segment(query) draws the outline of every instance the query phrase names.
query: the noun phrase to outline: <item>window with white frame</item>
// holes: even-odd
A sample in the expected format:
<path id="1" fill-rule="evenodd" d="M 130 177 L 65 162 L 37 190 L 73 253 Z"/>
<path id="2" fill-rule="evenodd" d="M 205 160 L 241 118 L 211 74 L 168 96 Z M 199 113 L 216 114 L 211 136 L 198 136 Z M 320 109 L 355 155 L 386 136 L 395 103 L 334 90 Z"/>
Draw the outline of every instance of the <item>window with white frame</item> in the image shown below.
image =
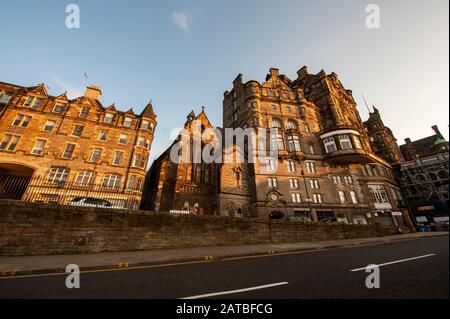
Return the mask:
<path id="1" fill-rule="evenodd" d="M 306 123 L 304 126 L 304 129 L 306 133 L 310 133 L 311 131 L 310 132 L 310 128 L 309 124 Z"/>
<path id="2" fill-rule="evenodd" d="M 124 134 L 120 134 L 119 136 L 119 140 L 118 143 L 122 145 L 126 145 L 128 140 L 128 135 Z"/>
<path id="3" fill-rule="evenodd" d="M 13 152 L 15 149 L 20 139 L 20 136 L 16 135 L 9 134 L 5 134 L 0 145 L 0 150 L 5 150 L 11 152 Z"/>
<path id="4" fill-rule="evenodd" d="M 108 136 L 109 132 L 104 130 L 102 130 L 99 132 L 98 139 L 100 141 L 106 141 Z"/>
<path id="5" fill-rule="evenodd" d="M 136 177 L 135 175 L 131 175 L 129 179 L 128 185 L 128 189 L 133 190 L 135 189 L 136 185 Z"/>
<path id="6" fill-rule="evenodd" d="M 295 172 L 296 170 L 296 162 L 293 160 L 288 160 L 287 163 L 287 168 L 288 172 Z"/>
<path id="7" fill-rule="evenodd" d="M 301 197 L 301 193 L 293 193 L 291 194 L 293 203 L 300 203 L 302 202 Z"/>
<path id="8" fill-rule="evenodd" d="M 89 171 L 81 171 L 80 173 L 79 171 L 75 180 L 75 185 L 77 186 L 81 186 L 85 187 L 90 185 L 93 181 L 93 172 Z"/>
<path id="9" fill-rule="evenodd" d="M 314 162 L 307 162 L 306 165 L 307 165 L 307 169 L 309 173 L 316 173 L 316 166 Z"/>
<path id="10" fill-rule="evenodd" d="M 289 129 L 293 129 L 293 130 L 297 129 L 297 125 L 296 121 L 295 121 L 291 119 L 290 118 L 287 122 L 286 128 Z"/>
<path id="11" fill-rule="evenodd" d="M 66 106 L 64 105 L 66 104 L 56 103 L 52 111 L 54 113 L 60 114 L 64 112 Z"/>
<path id="12" fill-rule="evenodd" d="M 12 96 L 6 93 L 2 93 L 4 94 L 0 94 L 0 102 L 1 104 L 5 104 L 9 103 L 10 99 L 11 101 Z"/>
<path id="13" fill-rule="evenodd" d="M 71 143 L 67 143 L 65 149 L 63 153 L 62 158 L 67 159 L 71 159 L 73 155 L 76 145 Z"/>
<path id="14" fill-rule="evenodd" d="M 133 161 L 133 166 L 136 167 L 140 167 L 141 165 L 142 155 L 140 154 L 135 154 Z"/>
<path id="15" fill-rule="evenodd" d="M 355 191 L 350 191 L 350 195 L 352 203 L 354 204 L 358 204 L 359 201 L 358 200 L 357 195 Z"/>
<path id="16" fill-rule="evenodd" d="M 38 139 L 35 143 L 31 152 L 31 154 L 36 155 L 42 155 L 44 151 L 45 143 L 46 145 L 46 140 Z"/>
<path id="17" fill-rule="evenodd" d="M 345 183 L 349 184 L 353 184 L 353 180 L 351 176 L 344 176 L 344 179 Z"/>
<path id="18" fill-rule="evenodd" d="M 31 105 L 34 99 L 34 97 L 30 96 L 28 96 L 25 100 L 23 105 L 28 107 L 29 106 Z"/>
<path id="19" fill-rule="evenodd" d="M 320 185 L 319 180 L 315 179 L 311 179 L 310 182 L 311 188 L 314 189 L 320 189 Z"/>
<path id="20" fill-rule="evenodd" d="M 32 105 L 32 108 L 38 108 L 42 103 L 42 99 L 40 98 L 35 98 Z"/>
<path id="21" fill-rule="evenodd" d="M 123 122 L 123 126 L 126 127 L 131 127 L 133 120 L 133 119 L 129 117 L 125 117 Z"/>
<path id="22" fill-rule="evenodd" d="M 299 136 L 295 135 L 291 135 L 289 136 L 288 137 L 288 147 L 290 152 L 300 152 L 301 150 L 301 146 Z"/>
<path id="23" fill-rule="evenodd" d="M 48 177 L 48 181 L 49 183 L 53 183 L 66 182 L 68 178 L 69 170 L 67 167 L 52 167 L 50 170 Z"/>
<path id="24" fill-rule="evenodd" d="M 121 183 L 121 176 L 116 174 L 108 174 L 106 175 L 105 175 L 102 183 L 102 187 L 107 188 L 119 188 Z"/>
<path id="25" fill-rule="evenodd" d="M 143 120 L 141 125 L 141 129 L 148 130 L 149 130 L 150 126 L 150 122 L 147 120 Z"/>
<path id="26" fill-rule="evenodd" d="M 108 114 L 105 114 L 104 121 L 104 123 L 109 124 L 111 124 L 112 123 L 114 119 L 114 115 L 110 113 L 106 113 Z"/>
<path id="27" fill-rule="evenodd" d="M 268 180 L 268 187 L 278 187 L 278 185 L 277 178 L 271 177 L 269 177 Z"/>
<path id="28" fill-rule="evenodd" d="M 340 144 L 341 149 L 345 150 L 346 149 L 352 149 L 353 147 L 350 138 L 351 137 L 347 134 L 342 134 L 338 136 L 338 137 Z"/>
<path id="29" fill-rule="evenodd" d="M 113 165 L 117 165 L 115 166 L 121 165 L 122 160 L 123 156 L 123 152 L 117 151 L 116 150 L 113 161 Z"/>
<path id="30" fill-rule="evenodd" d="M 314 194 L 313 195 L 313 202 L 317 204 L 321 204 L 323 203 L 323 199 L 322 194 L 316 193 Z"/>
<path id="31" fill-rule="evenodd" d="M 283 136 L 281 133 L 277 133 L 271 135 L 272 148 L 274 149 L 283 150 L 285 149 L 285 145 Z"/>
<path id="32" fill-rule="evenodd" d="M 325 148 L 327 153 L 329 153 L 333 152 L 337 150 L 336 144 L 334 138 L 335 137 L 328 137 L 323 140 Z"/>
<path id="33" fill-rule="evenodd" d="M 310 154 L 315 154 L 315 149 L 313 144 L 310 144 L 309 147 Z"/>
<path id="34" fill-rule="evenodd" d="M 382 204 L 389 203 L 389 200 L 387 194 L 383 185 L 368 185 L 369 191 L 373 199 L 374 203 Z"/>
<path id="35" fill-rule="evenodd" d="M 47 133 L 51 133 L 53 130 L 53 129 L 56 125 L 56 121 L 52 120 L 47 120 L 44 126 L 43 131 Z"/>
<path id="36" fill-rule="evenodd" d="M 12 126 L 24 128 L 28 127 L 29 123 L 31 122 L 32 118 L 33 117 L 21 114 L 18 114 L 12 124 Z"/>
<path id="37" fill-rule="evenodd" d="M 270 172 L 276 172 L 276 160 L 274 159 L 266 159 L 266 169 Z"/>
<path id="38" fill-rule="evenodd" d="M 102 155 L 102 149 L 99 148 L 95 148 L 92 153 L 91 156 L 90 162 L 95 163 L 97 163 L 100 159 Z"/>
<path id="39" fill-rule="evenodd" d="M 298 189 L 299 187 L 299 179 L 295 178 L 290 178 L 289 180 L 290 188 L 293 189 Z"/>
<path id="40" fill-rule="evenodd" d="M 338 193 L 339 195 L 340 203 L 346 203 L 346 196 L 344 191 L 339 191 Z"/>
<path id="41" fill-rule="evenodd" d="M 145 138 L 142 136 L 141 135 L 138 139 L 137 146 L 140 147 L 144 147 L 145 145 Z"/>
<path id="42" fill-rule="evenodd" d="M 336 184 L 340 184 L 342 183 L 342 179 L 341 176 L 337 175 L 334 175 L 333 178 L 333 183 Z"/>

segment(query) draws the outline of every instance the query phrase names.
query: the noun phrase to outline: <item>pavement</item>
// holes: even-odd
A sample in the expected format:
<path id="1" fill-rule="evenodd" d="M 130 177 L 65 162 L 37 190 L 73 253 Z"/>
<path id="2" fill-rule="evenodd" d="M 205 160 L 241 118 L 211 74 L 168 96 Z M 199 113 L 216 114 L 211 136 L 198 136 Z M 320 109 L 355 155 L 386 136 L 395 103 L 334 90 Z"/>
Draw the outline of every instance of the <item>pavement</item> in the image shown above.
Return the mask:
<path id="1" fill-rule="evenodd" d="M 115 252 L 91 254 L 69 255 L 34 256 L 6 257 L 0 257 L 0 277 L 9 277 L 39 274 L 66 273 L 66 265 L 77 264 L 81 271 L 88 271 L 130 268 L 155 265 L 165 265 L 203 261 L 216 261 L 225 259 L 255 256 L 260 256 L 312 251 L 380 244 L 398 241 L 432 237 L 448 236 L 449 232 L 435 232 L 433 233 L 417 233 L 371 238 L 325 241 L 292 243 L 270 244 L 238 246 L 221 246 L 147 251 L 125 252 Z"/>
<path id="2" fill-rule="evenodd" d="M 422 235 L 417 238 L 408 236 L 390 238 L 388 243 L 378 244 L 371 240 L 360 240 L 362 246 L 354 246 L 279 254 L 226 258 L 212 261 L 200 261 L 170 265 L 150 266 L 81 272 L 79 289 L 68 289 L 65 282 L 70 278 L 65 274 L 46 274 L 0 278 L 0 299 L 22 298 L 41 299 L 51 298 L 62 299 L 96 298 L 149 299 L 192 299 L 177 301 L 180 305 L 192 305 L 193 299 L 232 299 L 241 301 L 252 299 L 336 299 L 384 299 L 449 298 L 449 241 L 447 236 L 428 236 Z M 379 266 L 379 288 L 367 287 L 367 280 L 371 274 L 366 271 L 366 267 L 374 264 Z M 319 246 L 310 243 L 309 247 L 327 247 L 324 243 Z M 221 311 L 218 307 L 211 309 L 211 313 Z M 165 311 L 176 311 L 170 307 Z"/>

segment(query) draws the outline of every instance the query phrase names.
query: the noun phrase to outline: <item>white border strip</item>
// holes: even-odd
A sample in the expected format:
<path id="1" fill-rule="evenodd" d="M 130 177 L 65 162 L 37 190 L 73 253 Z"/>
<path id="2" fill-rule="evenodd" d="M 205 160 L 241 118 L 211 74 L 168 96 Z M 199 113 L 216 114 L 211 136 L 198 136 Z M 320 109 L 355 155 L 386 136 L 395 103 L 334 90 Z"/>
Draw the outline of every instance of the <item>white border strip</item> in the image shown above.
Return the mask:
<path id="1" fill-rule="evenodd" d="M 396 261 L 384 263 L 382 264 L 369 266 L 361 268 L 353 269 L 349 271 L 353 272 L 361 271 L 377 267 L 380 267 L 388 265 L 400 263 L 414 260 L 421 259 L 429 257 L 436 256 L 436 254 L 430 254 L 426 255 L 410 258 Z"/>
<path id="2" fill-rule="evenodd" d="M 182 298 L 180 299 L 201 299 L 211 297 L 224 295 L 235 294 L 244 292 L 257 290 L 270 288 L 290 284 L 287 282 L 279 282 L 281 283 L 277 283 L 260 286 L 253 287 L 236 290 L 226 291 L 207 294 L 188 297 Z"/>

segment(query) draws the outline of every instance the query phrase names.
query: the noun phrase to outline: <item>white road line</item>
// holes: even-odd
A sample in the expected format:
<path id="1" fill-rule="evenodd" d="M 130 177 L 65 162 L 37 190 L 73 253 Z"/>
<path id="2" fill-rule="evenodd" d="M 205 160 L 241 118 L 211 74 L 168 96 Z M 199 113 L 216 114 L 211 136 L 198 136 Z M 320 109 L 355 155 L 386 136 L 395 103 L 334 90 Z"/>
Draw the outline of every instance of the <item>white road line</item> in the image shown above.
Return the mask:
<path id="1" fill-rule="evenodd" d="M 287 282 L 279 282 L 281 283 L 277 283 L 265 285 L 254 287 L 247 288 L 236 290 L 218 292 L 207 294 L 201 295 L 182 298 L 180 299 L 201 299 L 211 297 L 224 295 L 235 294 L 244 292 L 257 290 L 270 288 L 290 284 Z"/>
<path id="2" fill-rule="evenodd" d="M 383 264 L 375 265 L 371 267 L 366 267 L 354 269 L 351 270 L 351 272 L 363 271 L 364 270 L 376 267 L 380 267 L 388 265 L 400 263 L 414 260 L 421 259 L 434 256 L 437 254 L 429 254 L 427 255 L 426 255 L 410 258 L 396 261 L 384 263 Z"/>

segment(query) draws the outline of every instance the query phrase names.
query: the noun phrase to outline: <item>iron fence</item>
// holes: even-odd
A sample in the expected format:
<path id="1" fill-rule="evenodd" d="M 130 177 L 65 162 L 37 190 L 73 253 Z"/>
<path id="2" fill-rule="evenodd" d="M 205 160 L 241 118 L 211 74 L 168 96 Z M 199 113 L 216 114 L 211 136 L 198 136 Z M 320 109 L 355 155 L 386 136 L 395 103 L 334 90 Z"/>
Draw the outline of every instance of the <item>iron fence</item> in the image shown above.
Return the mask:
<path id="1" fill-rule="evenodd" d="M 0 172 L 0 199 L 8 199 L 40 203 L 50 203 L 60 205 L 66 205 L 92 207 L 107 207 L 121 209 L 138 210 L 140 204 L 142 193 L 141 185 L 132 188 L 121 185 L 117 185 L 97 184 L 89 182 L 82 182 L 62 180 L 52 181 L 46 178 L 23 176 Z"/>

